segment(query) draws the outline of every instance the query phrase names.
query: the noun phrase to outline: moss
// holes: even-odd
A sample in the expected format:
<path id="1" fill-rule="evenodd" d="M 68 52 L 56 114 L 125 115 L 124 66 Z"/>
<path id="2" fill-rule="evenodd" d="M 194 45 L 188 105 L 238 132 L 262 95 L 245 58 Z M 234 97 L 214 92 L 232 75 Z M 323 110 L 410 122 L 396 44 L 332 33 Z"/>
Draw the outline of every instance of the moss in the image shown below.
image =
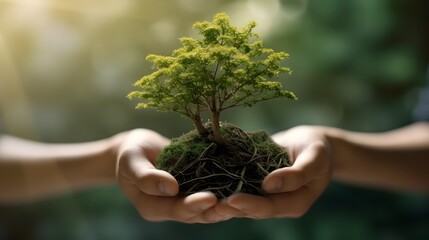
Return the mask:
<path id="1" fill-rule="evenodd" d="M 157 167 L 171 173 L 179 182 L 180 192 L 186 195 L 201 191 L 211 191 L 219 198 L 224 198 L 236 192 L 241 192 L 259 195 L 263 194 L 261 184 L 264 177 L 272 171 L 278 168 L 290 166 L 289 158 L 287 153 L 284 149 L 277 145 L 265 131 L 249 132 L 245 132 L 239 128 L 232 124 L 223 123 L 221 126 L 221 133 L 224 140 L 224 144 L 218 144 L 213 141 L 213 136 L 210 124 L 206 124 L 207 134 L 202 136 L 195 130 L 185 134 L 178 138 L 172 140 L 171 144 L 164 149 L 158 160 Z"/>

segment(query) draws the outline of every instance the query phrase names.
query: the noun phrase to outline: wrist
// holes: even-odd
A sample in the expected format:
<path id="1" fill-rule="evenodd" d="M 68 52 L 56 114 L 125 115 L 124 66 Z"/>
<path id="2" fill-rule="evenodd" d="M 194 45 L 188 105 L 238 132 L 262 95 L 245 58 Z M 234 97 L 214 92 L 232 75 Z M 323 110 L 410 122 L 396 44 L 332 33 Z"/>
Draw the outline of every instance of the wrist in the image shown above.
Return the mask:
<path id="1" fill-rule="evenodd" d="M 336 128 L 325 127 L 321 127 L 321 131 L 322 131 L 325 138 L 329 145 L 330 149 L 329 153 L 332 165 L 332 179 L 340 179 L 347 175 L 347 167 L 348 169 L 347 157 L 344 157 L 344 151 L 347 151 L 346 131 Z"/>
<path id="2" fill-rule="evenodd" d="M 98 179 L 101 183 L 105 182 L 106 183 L 112 183 L 116 181 L 116 170 L 117 154 L 119 147 L 120 143 L 114 135 L 113 137 L 107 138 L 99 141 L 100 146 L 99 148 L 98 157 L 93 159 L 95 161 L 94 165 L 97 170 Z"/>
<path id="3" fill-rule="evenodd" d="M 115 174 L 116 156 L 114 150 L 114 146 L 112 143 L 111 138 L 107 138 L 101 140 L 84 143 L 80 143 L 76 145 L 72 145 L 70 149 L 64 148 L 62 153 L 70 152 L 74 148 L 76 152 L 71 154 L 70 158 L 64 157 L 65 162 L 63 160 L 64 167 L 62 168 L 65 175 L 71 182 L 76 184 L 75 188 L 84 188 L 95 187 L 95 186 L 111 184 L 115 182 Z"/>

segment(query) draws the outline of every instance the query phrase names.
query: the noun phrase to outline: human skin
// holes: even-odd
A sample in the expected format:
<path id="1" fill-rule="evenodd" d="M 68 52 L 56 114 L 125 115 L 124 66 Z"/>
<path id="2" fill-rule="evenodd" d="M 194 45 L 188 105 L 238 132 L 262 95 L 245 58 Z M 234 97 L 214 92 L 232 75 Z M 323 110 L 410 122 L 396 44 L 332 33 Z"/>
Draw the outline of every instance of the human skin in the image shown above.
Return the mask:
<path id="1" fill-rule="evenodd" d="M 292 167 L 275 170 L 264 179 L 262 187 L 268 193 L 264 196 L 256 196 L 245 194 L 235 194 L 211 209 L 221 219 L 228 219 L 234 217 L 243 217 L 257 219 L 283 217 L 295 218 L 304 215 L 315 201 L 323 192 L 331 180 L 347 184 L 351 184 L 364 187 L 382 189 L 391 191 L 420 193 L 425 194 L 429 193 L 429 124 L 425 122 L 420 122 L 398 129 L 381 133 L 363 133 L 347 131 L 342 129 L 319 126 L 300 126 L 273 135 L 273 139 L 281 146 L 288 149 L 293 163 Z"/>
<path id="2" fill-rule="evenodd" d="M 262 186 L 267 194 L 263 196 L 257 196 L 239 193 L 219 201 L 212 193 L 202 192 L 183 197 L 178 194 L 178 183 L 169 173 L 155 169 L 156 158 L 169 140 L 151 130 L 139 129 L 121 133 L 109 138 L 94 142 L 73 144 L 48 144 L 29 141 L 5 135 L 0 136 L 0 204 L 13 204 L 41 199 L 66 192 L 118 182 L 119 186 L 143 218 L 150 221 L 159 221 L 170 220 L 188 223 L 212 223 L 239 217 L 258 219 L 282 217 L 299 217 L 306 213 L 311 206 L 326 188 L 331 180 L 366 187 L 405 192 L 429 193 L 429 161 L 429 123 L 420 122 L 395 130 L 382 133 L 361 133 L 320 126 L 299 126 L 273 135 L 273 139 L 282 147 L 287 148 L 293 162 L 293 166 L 275 170 L 264 179 Z"/>
<path id="3" fill-rule="evenodd" d="M 208 223 L 220 217 L 207 214 L 206 210 L 214 206 L 217 202 L 215 195 L 207 192 L 203 192 L 184 197 L 178 195 L 178 185 L 175 179 L 168 173 L 155 168 L 155 162 L 157 157 L 169 140 L 154 131 L 143 129 L 130 130 L 108 138 L 97 141 L 83 143 L 53 144 L 30 141 L 6 135 L 0 135 L 0 205 L 18 204 L 40 200 L 67 192 L 96 187 L 103 185 L 112 185 L 116 182 L 143 218 L 152 221 L 159 221 L 170 220 L 188 223 Z M 217 214 L 213 212 L 209 214 Z"/>

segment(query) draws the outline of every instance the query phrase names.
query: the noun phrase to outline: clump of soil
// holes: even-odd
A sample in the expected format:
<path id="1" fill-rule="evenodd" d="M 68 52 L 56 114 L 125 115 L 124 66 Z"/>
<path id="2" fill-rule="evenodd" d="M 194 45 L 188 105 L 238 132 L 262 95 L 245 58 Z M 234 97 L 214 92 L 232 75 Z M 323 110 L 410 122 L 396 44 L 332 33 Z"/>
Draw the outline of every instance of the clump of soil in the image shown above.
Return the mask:
<path id="1" fill-rule="evenodd" d="M 170 173 L 175 177 L 179 184 L 179 191 L 186 195 L 202 191 L 211 191 L 219 198 L 224 198 L 236 192 L 240 192 L 258 195 L 262 195 L 261 183 L 265 176 L 275 169 L 286 167 L 291 165 L 286 151 L 275 143 L 265 131 L 249 132 L 245 132 L 233 124 L 221 123 L 221 133 L 224 140 L 223 144 L 214 143 L 210 124 L 206 124 L 207 134 L 203 136 L 194 130 L 177 138 L 172 140 L 171 144 L 165 148 L 159 157 L 157 167 Z"/>

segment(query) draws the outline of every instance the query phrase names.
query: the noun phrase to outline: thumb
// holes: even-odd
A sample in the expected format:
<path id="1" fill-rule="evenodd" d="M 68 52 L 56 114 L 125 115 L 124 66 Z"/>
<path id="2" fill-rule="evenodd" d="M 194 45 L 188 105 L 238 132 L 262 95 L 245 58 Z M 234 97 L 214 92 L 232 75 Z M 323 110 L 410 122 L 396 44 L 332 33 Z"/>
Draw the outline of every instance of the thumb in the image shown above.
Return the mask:
<path id="1" fill-rule="evenodd" d="M 138 188 L 143 192 L 147 194 L 153 195 L 164 196 L 174 196 L 178 194 L 179 188 L 178 184 L 174 177 L 168 173 L 164 171 L 153 168 L 147 168 L 145 169 L 141 169 L 136 176 L 136 183 Z"/>
<path id="2" fill-rule="evenodd" d="M 145 155 L 138 151 L 125 151 L 120 157 L 120 159 L 118 163 L 117 172 L 119 178 L 123 177 L 128 180 L 128 184 L 134 185 L 141 191 L 147 194 L 153 195 L 166 196 L 172 196 L 177 195 L 179 188 L 178 184 L 175 178 L 170 174 L 168 172 L 157 169 L 154 166 L 145 156 Z"/>
<path id="3" fill-rule="evenodd" d="M 320 154 L 320 148 L 316 143 L 306 149 L 298 155 L 294 163 L 291 167 L 286 167 L 278 169 L 272 172 L 266 177 L 262 183 L 263 190 L 269 193 L 273 193 L 288 192 L 293 191 L 298 189 L 309 182 L 316 175 L 319 170 L 321 161 L 317 161 Z"/>
<path id="4" fill-rule="evenodd" d="M 268 193 L 274 193 L 289 192 L 294 191 L 298 189 L 307 183 L 307 178 L 306 180 L 305 175 L 301 170 L 290 167 L 286 167 L 284 168 L 278 169 L 272 172 L 263 180 L 262 185 L 263 190 Z"/>

